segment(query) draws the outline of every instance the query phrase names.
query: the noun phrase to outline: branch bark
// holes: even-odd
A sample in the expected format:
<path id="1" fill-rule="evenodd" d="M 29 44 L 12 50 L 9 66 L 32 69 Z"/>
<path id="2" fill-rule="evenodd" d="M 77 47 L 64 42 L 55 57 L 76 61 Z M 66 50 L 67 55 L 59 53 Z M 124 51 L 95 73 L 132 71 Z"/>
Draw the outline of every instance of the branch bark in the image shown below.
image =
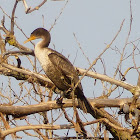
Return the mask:
<path id="1" fill-rule="evenodd" d="M 91 78 L 102 80 L 100 81 L 105 81 L 110 83 L 121 87 L 127 89 L 125 90 L 129 90 L 131 93 L 132 89 L 135 89 L 136 87 L 136 86 L 126 83 L 127 82 L 117 80 L 106 75 L 100 74 L 95 72 L 89 71 L 86 73 L 86 76 L 93 77 Z M 76 69 L 79 71 L 80 75 L 83 75 L 86 71 L 86 70 L 79 68 Z"/>
<path id="2" fill-rule="evenodd" d="M 53 130 L 68 129 L 74 128 L 74 125 L 70 124 L 58 125 L 47 125 L 41 124 L 43 125 L 32 125 L 22 126 L 18 126 L 14 128 L 9 128 L 11 129 L 5 130 L 0 132 L 0 137 L 4 137 L 10 134 L 25 130 L 31 130 L 40 129 Z M 100 119 L 90 122 L 83 123 L 84 126 L 93 124 L 99 122 L 104 122 L 109 123 L 107 119 Z M 131 130 L 125 129 L 127 128 L 122 128 L 116 127 L 116 129 L 119 129 L 123 131 L 127 131 L 131 133 Z M 114 124 L 109 124 L 111 125 L 115 127 Z"/>
<path id="3" fill-rule="evenodd" d="M 8 115 L 17 115 L 17 117 L 19 116 L 23 116 L 32 114 L 40 112 L 49 111 L 53 109 L 57 109 L 61 108 L 61 105 L 57 104 L 56 101 L 49 101 L 42 103 L 33 105 L 21 106 L 13 106 L 8 104 L 0 105 L 0 112 L 1 112 Z M 133 100 L 131 97 L 131 99 L 129 98 L 125 98 L 123 99 L 88 99 L 92 106 L 97 108 L 114 107 L 119 107 L 119 108 L 123 105 L 127 103 L 127 104 L 131 104 Z M 66 108 L 73 107 L 72 100 L 70 99 L 65 99 L 67 100 L 63 100 L 63 108 Z M 140 100 L 139 98 L 136 105 L 138 105 L 140 104 Z M 76 99 L 75 102 L 76 100 L 75 105 L 77 107 L 78 107 L 78 103 Z"/>
<path id="4" fill-rule="evenodd" d="M 138 89 L 138 86 L 136 86 L 126 83 L 127 82 L 117 80 L 112 78 L 105 75 L 90 71 L 87 72 L 86 70 L 80 68 L 76 68 L 80 74 L 81 75 L 83 75 L 86 71 L 86 76 L 92 77 L 93 78 L 98 79 L 102 81 L 105 81 L 110 83 L 121 87 L 124 88 L 129 91 L 133 93 L 132 91 L 137 89 L 138 91 L 137 87 Z M 20 73 L 20 74 L 24 74 L 28 76 L 33 76 L 41 80 L 43 80 L 49 83 L 53 83 L 47 78 L 44 77 L 46 77 L 45 75 L 41 75 L 33 72 L 28 71 L 24 69 L 20 69 L 11 65 L 3 63 L 1 63 L 2 66 L 9 69 Z M 27 77 L 26 79 L 24 75 L 23 78 L 23 79 L 19 77 L 20 80 L 27 80 Z M 12 75 L 11 73 L 11 76 L 16 77 L 16 75 Z M 9 74 L 8 76 L 10 76 Z"/>
<path id="5" fill-rule="evenodd" d="M 18 2 L 18 0 L 16 0 L 14 6 L 13 10 L 12 10 L 11 23 L 11 32 L 14 36 L 14 24 L 15 12 Z"/>

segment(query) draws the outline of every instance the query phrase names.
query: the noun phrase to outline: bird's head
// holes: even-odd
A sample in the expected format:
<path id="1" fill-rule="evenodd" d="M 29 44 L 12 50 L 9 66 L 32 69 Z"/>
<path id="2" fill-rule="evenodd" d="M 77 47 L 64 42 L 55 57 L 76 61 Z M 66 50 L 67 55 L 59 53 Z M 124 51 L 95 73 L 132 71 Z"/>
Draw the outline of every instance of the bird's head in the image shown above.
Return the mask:
<path id="1" fill-rule="evenodd" d="M 29 38 L 25 41 L 23 42 L 25 43 L 29 42 L 29 41 L 41 38 L 44 39 L 45 38 L 49 40 L 50 40 L 51 36 L 50 38 L 50 34 L 46 29 L 42 28 L 38 28 L 34 30 L 31 34 Z"/>

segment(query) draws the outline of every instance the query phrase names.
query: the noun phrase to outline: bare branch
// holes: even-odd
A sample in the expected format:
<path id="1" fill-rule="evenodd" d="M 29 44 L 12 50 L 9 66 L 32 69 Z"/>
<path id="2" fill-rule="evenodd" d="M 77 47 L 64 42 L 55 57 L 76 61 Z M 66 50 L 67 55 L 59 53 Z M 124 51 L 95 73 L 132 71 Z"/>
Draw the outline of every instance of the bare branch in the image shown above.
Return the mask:
<path id="1" fill-rule="evenodd" d="M 123 59 L 126 47 L 127 47 L 128 41 L 130 36 L 132 24 L 132 18 L 133 20 L 132 15 L 131 2 L 131 0 L 130 1 L 130 25 L 127 37 L 125 41 L 125 46 L 124 44 L 123 50 L 121 54 L 120 60 L 117 66 L 117 68 L 114 74 L 114 79 L 117 74 L 119 70 L 120 65 L 121 66 Z"/>
<path id="2" fill-rule="evenodd" d="M 110 82 L 111 84 L 115 84 L 116 85 L 124 88 L 128 90 L 133 93 L 135 92 L 133 91 L 137 89 L 137 87 L 122 81 L 116 80 L 105 75 L 99 74 L 94 72 L 88 71 L 83 69 L 77 68 L 81 75 L 85 74 L 86 75 L 96 79 L 101 79 L 99 80 Z M 18 71 L 17 72 L 25 74 L 25 75 L 34 76 L 39 79 L 42 80 L 46 81 L 47 82 L 52 83 L 49 79 L 44 77 L 43 75 L 43 77 L 38 74 L 22 69 L 20 69 L 8 64 L 2 63 L 1 65 L 6 68 L 10 69 L 14 71 Z"/>
<path id="3" fill-rule="evenodd" d="M 95 72 L 90 71 L 86 72 L 88 71 L 83 69 L 77 68 L 76 68 L 80 73 L 80 75 L 86 74 L 85 75 L 96 79 L 100 79 L 101 81 L 105 81 L 110 83 L 124 88 L 130 91 L 130 93 L 133 88 L 133 91 L 136 87 L 136 86 L 129 84 L 123 81 L 116 80 L 113 78 L 109 77 L 105 75 L 100 74 Z"/>
<path id="4" fill-rule="evenodd" d="M 15 117 L 19 117 L 32 114 L 40 112 L 49 111 L 53 109 L 58 109 L 62 107 L 60 105 L 55 102 L 57 101 L 46 101 L 48 102 L 43 102 L 39 104 L 23 106 L 15 106 L 7 105 L 5 104 L 0 106 L 0 112 L 1 112 L 8 115 L 13 115 Z M 119 108 L 125 104 L 131 104 L 133 100 L 132 98 L 130 99 L 131 98 L 127 98 L 123 99 L 88 99 L 92 106 L 95 107 L 99 108 L 112 107 L 117 107 Z M 63 108 L 66 108 L 73 107 L 72 100 L 70 99 L 65 99 L 67 100 L 63 100 Z M 138 106 L 140 103 L 140 99 L 138 99 L 136 105 Z M 78 103 L 76 99 L 75 102 L 75 106 L 78 107 Z M 68 119 L 66 115 L 66 117 L 70 122 L 72 121 Z"/>
<path id="5" fill-rule="evenodd" d="M 51 31 L 56 24 L 57 20 L 59 19 L 63 12 L 65 8 L 68 3 L 69 0 L 67 0 L 64 6 L 61 10 L 59 14 L 56 18 L 54 22 L 51 26 L 49 30 L 49 33 Z"/>
<path id="6" fill-rule="evenodd" d="M 26 0 L 23 0 L 26 11 L 25 10 L 26 14 L 28 14 L 36 10 L 40 10 L 38 9 L 45 4 L 46 1 L 47 3 L 47 0 L 45 0 L 40 4 L 34 8 L 33 9 L 29 8 L 28 7 L 25 1 Z"/>
<path id="7" fill-rule="evenodd" d="M 73 89 L 74 90 L 75 90 L 77 86 L 78 86 L 81 81 L 85 76 L 90 69 L 95 65 L 98 60 L 98 58 L 99 60 L 101 56 L 110 48 L 112 44 L 115 40 L 119 34 L 123 26 L 123 24 L 125 20 L 123 20 L 120 26 L 120 28 L 115 36 L 109 45 L 106 46 L 106 47 L 98 57 L 94 60 L 90 66 L 85 72 L 85 74 L 84 72 L 82 76 Z"/>
<path id="8" fill-rule="evenodd" d="M 4 137 L 10 134 L 21 131 L 25 130 L 29 130 L 42 129 L 53 130 L 68 129 L 74 128 L 75 127 L 71 124 L 57 125 L 47 125 L 41 124 L 43 125 L 34 125 L 20 126 L 13 128 L 3 131 L 0 132 L 2 138 L 3 137 Z M 106 119 L 100 119 L 95 121 L 84 123 L 82 124 L 84 125 L 88 125 L 93 124 L 99 122 L 105 122 L 109 124 L 107 125 L 110 125 L 115 128 L 122 131 L 126 131 L 130 133 L 131 131 L 131 130 L 124 128 L 118 127 L 111 123 Z"/>
<path id="9" fill-rule="evenodd" d="M 0 45 L 1 55 L 3 55 L 6 51 L 4 40 L 2 38 L 0 33 Z"/>
<path id="10" fill-rule="evenodd" d="M 18 0 L 16 0 L 14 6 L 12 13 L 11 20 L 11 34 L 14 34 L 14 24 L 15 12 L 18 2 Z"/>
<path id="11" fill-rule="evenodd" d="M 25 9 L 25 13 L 29 13 L 27 12 L 29 11 L 31 7 L 29 9 L 28 6 L 25 0 L 23 0 L 23 2 Z"/>

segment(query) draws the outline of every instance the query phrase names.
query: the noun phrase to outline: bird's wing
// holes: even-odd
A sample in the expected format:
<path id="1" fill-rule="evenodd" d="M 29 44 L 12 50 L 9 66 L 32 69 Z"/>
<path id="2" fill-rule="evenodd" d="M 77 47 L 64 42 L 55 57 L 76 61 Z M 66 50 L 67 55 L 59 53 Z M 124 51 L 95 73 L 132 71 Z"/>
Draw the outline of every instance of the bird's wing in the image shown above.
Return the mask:
<path id="1" fill-rule="evenodd" d="M 61 54 L 53 50 L 52 53 L 51 52 L 48 56 L 50 60 L 56 68 L 62 72 L 64 76 L 65 75 L 71 82 L 71 80 L 75 82 L 73 83 L 76 84 L 79 80 L 79 78 L 77 72 L 74 67 L 68 59 Z M 81 90 L 83 90 L 80 82 L 78 86 Z"/>
<path id="2" fill-rule="evenodd" d="M 48 56 L 50 60 L 53 64 L 55 66 L 65 75 L 69 77 L 73 76 L 77 76 L 77 73 L 74 67 L 69 60 L 62 55 L 57 52 L 58 53 L 52 53 L 48 55 Z"/>
<path id="3" fill-rule="evenodd" d="M 77 81 L 78 83 L 79 78 L 76 71 L 74 67 L 69 60 L 59 53 L 54 51 L 55 52 L 50 53 L 48 56 L 50 60 L 57 69 L 63 73 L 63 75 L 65 75 L 69 80 L 73 80 L 71 79 L 73 76 L 73 79 L 76 85 Z M 92 113 L 93 109 L 92 111 L 92 107 L 91 105 L 84 95 L 83 90 L 80 82 L 78 86 L 76 89 L 76 94 L 78 99 L 78 103 L 81 109 L 86 113 Z"/>

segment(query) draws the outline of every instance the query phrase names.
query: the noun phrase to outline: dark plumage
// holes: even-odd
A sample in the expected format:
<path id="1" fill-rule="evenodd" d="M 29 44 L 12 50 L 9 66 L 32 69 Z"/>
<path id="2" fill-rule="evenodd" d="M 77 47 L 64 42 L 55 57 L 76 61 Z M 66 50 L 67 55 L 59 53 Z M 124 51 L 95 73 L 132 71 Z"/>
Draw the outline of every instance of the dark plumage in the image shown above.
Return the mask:
<path id="1" fill-rule="evenodd" d="M 61 54 L 52 49 L 48 48 L 51 38 L 50 33 L 46 30 L 43 28 L 38 28 L 32 32 L 30 37 L 25 43 L 31 40 L 41 38 L 42 40 L 36 44 L 35 49 L 35 55 L 39 61 L 44 71 L 50 80 L 54 83 L 57 88 L 63 91 L 64 91 L 64 97 L 69 98 L 71 98 L 71 96 L 70 92 L 66 92 L 70 89 L 74 87 L 71 86 L 74 85 L 79 81 L 79 78 L 77 72 L 74 67 L 68 59 Z M 92 110 L 92 107 L 86 98 L 83 93 L 83 89 L 82 88 L 81 83 L 80 83 L 75 90 L 74 94 L 75 94 L 78 100 L 79 107 L 86 113 L 89 112 L 89 114 Z"/>

